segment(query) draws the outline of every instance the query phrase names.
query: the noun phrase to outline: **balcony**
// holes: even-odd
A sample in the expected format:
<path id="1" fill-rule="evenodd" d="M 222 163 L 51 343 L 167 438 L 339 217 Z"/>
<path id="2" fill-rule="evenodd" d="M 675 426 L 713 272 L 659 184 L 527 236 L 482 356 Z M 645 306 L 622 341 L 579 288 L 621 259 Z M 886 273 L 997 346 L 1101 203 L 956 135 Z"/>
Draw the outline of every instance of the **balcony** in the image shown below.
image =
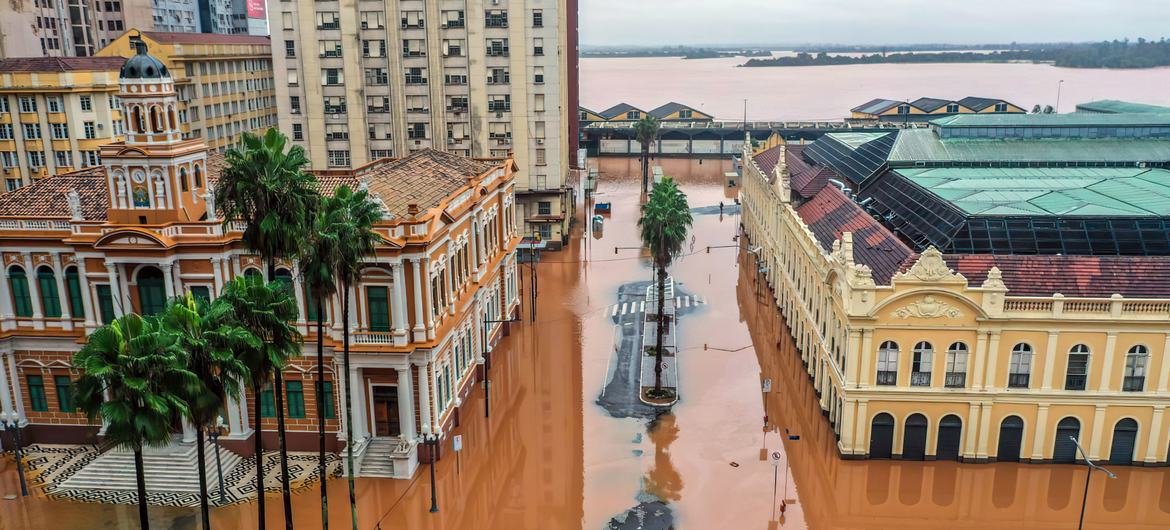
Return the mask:
<path id="1" fill-rule="evenodd" d="M 931 380 L 931 372 L 911 372 L 911 386 L 930 386 Z"/>
<path id="2" fill-rule="evenodd" d="M 945 376 L 945 381 L 944 383 L 946 388 L 965 388 L 966 378 L 966 372 L 948 372 Z"/>
<path id="3" fill-rule="evenodd" d="M 379 344 L 381 345 L 393 343 L 393 333 L 389 331 L 365 331 L 363 332 L 357 332 L 350 334 L 354 344 Z"/>
<path id="4" fill-rule="evenodd" d="M 897 371 L 877 371 L 876 385 L 891 386 L 896 385 L 897 381 Z"/>

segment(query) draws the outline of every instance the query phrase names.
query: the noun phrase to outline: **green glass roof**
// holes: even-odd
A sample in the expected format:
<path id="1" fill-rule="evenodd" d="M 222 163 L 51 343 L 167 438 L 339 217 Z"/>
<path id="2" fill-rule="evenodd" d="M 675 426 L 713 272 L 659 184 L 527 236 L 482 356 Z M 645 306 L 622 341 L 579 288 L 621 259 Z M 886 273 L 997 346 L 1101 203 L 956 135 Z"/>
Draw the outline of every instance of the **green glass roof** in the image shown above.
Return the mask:
<path id="1" fill-rule="evenodd" d="M 1080 127 L 1109 126 L 1161 126 L 1170 125 L 1170 108 L 1167 112 L 1157 113 L 1121 113 L 1117 114 L 1099 113 L 1035 114 L 1013 114 L 1007 113 L 985 114 L 958 114 L 933 120 L 932 124 L 942 127 L 1049 127 L 1059 126 Z"/>
<path id="2" fill-rule="evenodd" d="M 985 215 L 1157 217 L 1170 216 L 1170 171 L 1162 169 L 1122 168 L 907 168 L 894 170 L 901 176 L 937 195 L 969 215 Z"/>
<path id="3" fill-rule="evenodd" d="M 891 165 L 911 165 L 916 162 L 1136 162 L 1170 161 L 1170 139 L 1132 139 L 1112 138 L 1090 139 L 1018 139 L 1004 140 L 982 139 L 941 139 L 930 129 L 910 129 L 900 131 L 888 158 Z"/>
<path id="4" fill-rule="evenodd" d="M 862 132 L 840 133 L 828 133 L 824 136 L 829 136 L 852 149 L 856 149 L 865 144 L 871 141 L 890 133 L 888 132 Z"/>
<path id="5" fill-rule="evenodd" d="M 1075 110 L 1083 112 L 1110 113 L 1170 113 L 1170 107 L 1131 102 L 1116 100 L 1101 100 L 1078 104 Z"/>

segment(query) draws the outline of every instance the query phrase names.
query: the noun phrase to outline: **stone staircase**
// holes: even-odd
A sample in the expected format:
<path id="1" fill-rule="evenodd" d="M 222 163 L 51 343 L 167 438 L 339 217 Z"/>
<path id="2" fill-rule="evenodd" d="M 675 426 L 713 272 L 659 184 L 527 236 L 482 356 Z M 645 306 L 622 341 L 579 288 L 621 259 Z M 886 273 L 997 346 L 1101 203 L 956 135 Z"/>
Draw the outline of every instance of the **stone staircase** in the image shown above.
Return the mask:
<path id="1" fill-rule="evenodd" d="M 397 453 L 399 442 L 398 438 L 382 437 L 374 437 L 369 440 L 358 468 L 358 475 L 364 477 L 395 478 L 395 464 L 393 456 Z"/>
<path id="2" fill-rule="evenodd" d="M 199 493 L 199 479 L 197 473 L 197 453 L 195 444 L 184 444 L 176 441 L 165 447 L 144 449 L 143 454 L 146 487 L 149 492 L 165 492 Z M 134 491 L 137 487 L 133 451 L 115 447 L 105 452 L 62 483 L 60 488 L 92 490 L 121 490 Z M 207 441 L 205 455 L 205 472 L 209 487 L 213 487 L 218 480 L 214 445 Z M 225 478 L 241 462 L 242 457 L 225 449 L 219 449 Z"/>

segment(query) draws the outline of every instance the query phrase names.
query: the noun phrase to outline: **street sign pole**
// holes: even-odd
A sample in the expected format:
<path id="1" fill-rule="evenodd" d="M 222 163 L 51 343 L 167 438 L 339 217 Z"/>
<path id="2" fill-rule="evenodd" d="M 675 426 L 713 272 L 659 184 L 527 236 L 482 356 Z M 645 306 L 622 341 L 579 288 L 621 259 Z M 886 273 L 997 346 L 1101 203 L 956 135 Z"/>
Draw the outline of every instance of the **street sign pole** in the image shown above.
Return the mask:
<path id="1" fill-rule="evenodd" d="M 776 502 L 778 478 L 777 478 L 781 454 L 778 452 L 773 452 L 771 455 L 772 459 L 772 463 L 774 470 L 773 492 L 772 507 L 772 519 L 775 520 L 776 516 Z M 783 507 L 781 510 L 783 514 Z"/>

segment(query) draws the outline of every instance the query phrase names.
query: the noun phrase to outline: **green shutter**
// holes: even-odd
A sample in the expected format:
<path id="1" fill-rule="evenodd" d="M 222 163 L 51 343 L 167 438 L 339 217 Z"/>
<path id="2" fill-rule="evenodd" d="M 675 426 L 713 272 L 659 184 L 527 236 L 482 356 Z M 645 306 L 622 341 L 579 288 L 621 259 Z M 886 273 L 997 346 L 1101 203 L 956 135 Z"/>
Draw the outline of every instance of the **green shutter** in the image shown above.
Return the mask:
<path id="1" fill-rule="evenodd" d="M 75 408 L 73 402 L 73 398 L 72 381 L 69 376 L 57 376 L 54 378 L 56 388 L 59 407 L 59 411 L 68 413 L 75 412 Z"/>
<path id="2" fill-rule="evenodd" d="M 61 307 L 59 294 L 53 271 L 47 267 L 42 267 L 37 272 L 37 278 L 44 316 L 48 318 L 57 318 L 61 317 Z"/>
<path id="3" fill-rule="evenodd" d="M 137 286 L 139 297 L 139 303 L 142 315 L 155 315 L 159 314 L 165 309 L 166 299 L 164 280 L 161 276 L 155 277 L 151 277 L 140 273 Z"/>
<path id="4" fill-rule="evenodd" d="M 193 296 L 208 302 L 211 300 L 210 289 L 206 286 L 197 285 L 190 287 L 190 291 Z"/>
<path id="5" fill-rule="evenodd" d="M 271 387 L 264 389 L 261 393 L 261 418 L 273 418 L 276 416 L 275 409 L 275 404 L 273 391 Z"/>
<path id="6" fill-rule="evenodd" d="M 17 267 L 15 267 L 9 271 L 9 281 L 14 303 L 14 310 L 17 317 L 32 317 L 32 308 L 28 282 L 24 270 Z"/>
<path id="7" fill-rule="evenodd" d="M 321 384 L 316 385 L 318 390 L 317 399 L 318 406 L 324 407 L 324 417 L 327 419 L 335 419 L 336 417 L 334 405 L 333 384 L 331 381 L 323 381 L 324 389 L 323 393 L 321 390 Z"/>
<path id="8" fill-rule="evenodd" d="M 82 290 L 79 276 L 77 268 L 73 267 L 66 270 L 66 281 L 70 304 L 72 318 L 85 318 L 85 314 L 84 305 L 82 297 Z"/>
<path id="9" fill-rule="evenodd" d="M 390 324 L 388 298 L 388 292 L 386 287 L 378 287 L 372 286 L 367 288 L 367 298 L 369 317 L 369 331 L 390 331 Z"/>
<path id="10" fill-rule="evenodd" d="M 305 291 L 306 311 L 307 321 L 315 323 L 317 319 L 317 309 L 316 298 L 317 298 L 312 289 L 306 287 Z"/>
<path id="11" fill-rule="evenodd" d="M 289 417 L 295 419 L 300 419 L 305 418 L 305 408 L 303 388 L 302 382 L 298 381 L 290 381 L 286 383 L 286 393 L 288 413 Z"/>
<path id="12" fill-rule="evenodd" d="M 29 390 L 29 394 L 30 404 L 33 411 L 43 412 L 48 411 L 48 407 L 43 380 L 42 376 L 34 375 L 27 376 L 27 382 Z"/>
<path id="13" fill-rule="evenodd" d="M 103 324 L 110 324 L 114 319 L 114 304 L 110 285 L 106 284 L 96 285 L 96 288 L 100 317 Z"/>

